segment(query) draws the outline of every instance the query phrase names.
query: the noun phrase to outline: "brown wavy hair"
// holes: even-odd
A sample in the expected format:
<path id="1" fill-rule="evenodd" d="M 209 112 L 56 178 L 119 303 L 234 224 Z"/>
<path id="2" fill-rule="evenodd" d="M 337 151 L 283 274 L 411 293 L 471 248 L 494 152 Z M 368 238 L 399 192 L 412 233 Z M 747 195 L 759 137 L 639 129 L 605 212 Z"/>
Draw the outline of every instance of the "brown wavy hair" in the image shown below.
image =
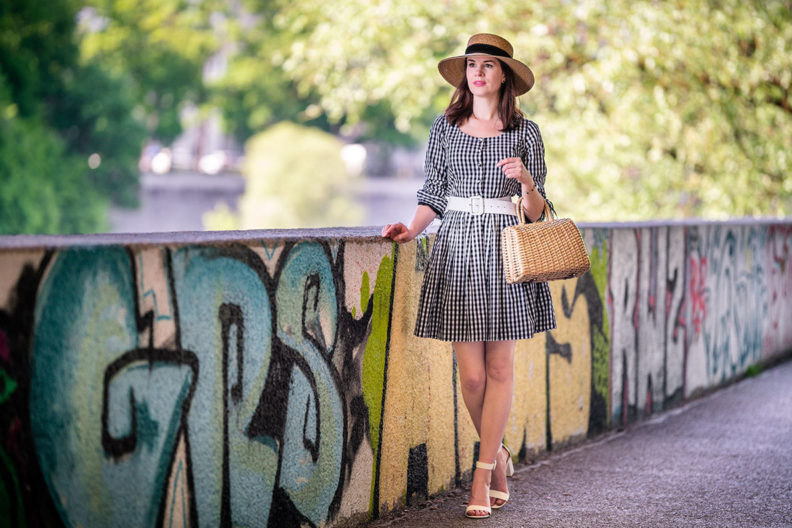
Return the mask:
<path id="1" fill-rule="evenodd" d="M 517 105 L 514 84 L 514 74 L 506 64 L 499 60 L 505 76 L 505 81 L 500 88 L 498 114 L 500 120 L 504 125 L 502 132 L 513 130 L 519 126 L 521 120 L 524 115 Z M 458 85 L 445 112 L 446 119 L 450 124 L 458 126 L 466 121 L 473 113 L 473 95 L 469 88 L 466 73 Z"/>

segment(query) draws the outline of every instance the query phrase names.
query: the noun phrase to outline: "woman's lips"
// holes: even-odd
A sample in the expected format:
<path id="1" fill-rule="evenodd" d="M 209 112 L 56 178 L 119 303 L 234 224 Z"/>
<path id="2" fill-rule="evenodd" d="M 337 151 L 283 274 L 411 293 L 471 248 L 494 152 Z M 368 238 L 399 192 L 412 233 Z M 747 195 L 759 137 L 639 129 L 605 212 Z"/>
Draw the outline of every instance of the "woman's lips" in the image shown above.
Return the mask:
<path id="1" fill-rule="evenodd" d="M 472 83 L 476 86 L 482 86 L 486 84 L 485 81 L 475 81 Z"/>

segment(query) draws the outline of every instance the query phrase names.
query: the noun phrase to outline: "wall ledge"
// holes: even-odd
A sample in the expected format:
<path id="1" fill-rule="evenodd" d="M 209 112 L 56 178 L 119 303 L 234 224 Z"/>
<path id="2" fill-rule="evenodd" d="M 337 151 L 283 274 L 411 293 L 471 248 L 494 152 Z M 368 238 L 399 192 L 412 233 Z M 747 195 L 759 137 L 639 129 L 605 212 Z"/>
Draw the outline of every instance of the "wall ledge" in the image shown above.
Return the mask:
<path id="1" fill-rule="evenodd" d="M 24 249 L 125 245 L 140 246 L 163 245 L 215 244 L 246 243 L 263 239 L 294 240 L 305 240 L 352 239 L 356 242 L 371 242 L 382 241 L 381 232 L 382 226 L 364 226 L 360 227 L 341 227 L 298 229 L 277 229 L 218 231 L 188 231 L 153 233 L 111 233 L 68 235 L 0 235 L 0 251 Z M 682 220 L 658 220 L 627 222 L 579 222 L 578 226 L 582 229 L 588 228 L 603 229 L 632 229 L 641 228 L 707 226 L 719 225 L 728 226 L 751 226 L 792 224 L 792 217 L 766 217 L 758 218 L 747 217 L 725 220 L 688 219 Z M 425 233 L 432 234 L 437 231 L 431 225 Z"/>

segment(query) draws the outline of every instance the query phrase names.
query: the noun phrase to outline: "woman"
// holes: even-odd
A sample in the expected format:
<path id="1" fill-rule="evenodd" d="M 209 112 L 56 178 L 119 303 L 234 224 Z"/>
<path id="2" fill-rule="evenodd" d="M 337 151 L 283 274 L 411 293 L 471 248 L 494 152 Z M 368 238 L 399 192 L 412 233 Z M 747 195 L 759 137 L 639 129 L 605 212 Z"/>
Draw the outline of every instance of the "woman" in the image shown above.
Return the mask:
<path id="1" fill-rule="evenodd" d="M 411 241 L 439 215 L 443 220 L 435 240 L 423 282 L 415 331 L 416 336 L 451 341 L 457 359 L 463 399 L 481 440 L 466 515 L 472 518 L 489 518 L 492 508 L 501 508 L 509 498 L 506 476 L 512 472 L 511 451 L 501 444 L 511 406 L 513 387 L 513 359 L 516 340 L 531 338 L 535 333 L 555 328 L 555 317 L 547 283 L 506 284 L 499 247 L 502 228 L 518 223 L 511 196 L 521 194 L 526 217 L 535 222 L 543 214 L 545 177 L 544 148 L 537 124 L 522 117 L 515 98 L 531 89 L 535 79 L 528 66 L 512 58 L 513 48 L 507 40 L 492 34 L 477 34 L 470 38 L 464 55 L 444 59 L 437 65 L 443 78 L 457 88 L 444 115 L 437 118 L 431 128 L 425 164 L 426 183 L 418 193 L 418 206 L 409 227 L 401 223 L 385 225 L 381 234 L 398 242 Z"/>

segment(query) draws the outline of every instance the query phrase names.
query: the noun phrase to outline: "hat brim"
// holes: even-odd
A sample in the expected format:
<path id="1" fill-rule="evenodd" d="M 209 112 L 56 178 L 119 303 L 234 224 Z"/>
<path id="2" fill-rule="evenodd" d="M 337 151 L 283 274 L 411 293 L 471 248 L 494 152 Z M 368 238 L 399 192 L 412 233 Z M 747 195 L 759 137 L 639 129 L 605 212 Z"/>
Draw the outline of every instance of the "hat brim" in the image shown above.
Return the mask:
<path id="1" fill-rule="evenodd" d="M 465 76 L 465 67 L 466 63 L 465 58 L 473 56 L 488 56 L 499 60 L 508 65 L 514 74 L 515 95 L 519 96 L 529 91 L 534 86 L 534 77 L 533 73 L 529 67 L 518 60 L 507 57 L 495 56 L 482 53 L 473 53 L 452 57 L 441 60 L 438 64 L 438 69 L 443 78 L 454 87 L 457 87 Z"/>

